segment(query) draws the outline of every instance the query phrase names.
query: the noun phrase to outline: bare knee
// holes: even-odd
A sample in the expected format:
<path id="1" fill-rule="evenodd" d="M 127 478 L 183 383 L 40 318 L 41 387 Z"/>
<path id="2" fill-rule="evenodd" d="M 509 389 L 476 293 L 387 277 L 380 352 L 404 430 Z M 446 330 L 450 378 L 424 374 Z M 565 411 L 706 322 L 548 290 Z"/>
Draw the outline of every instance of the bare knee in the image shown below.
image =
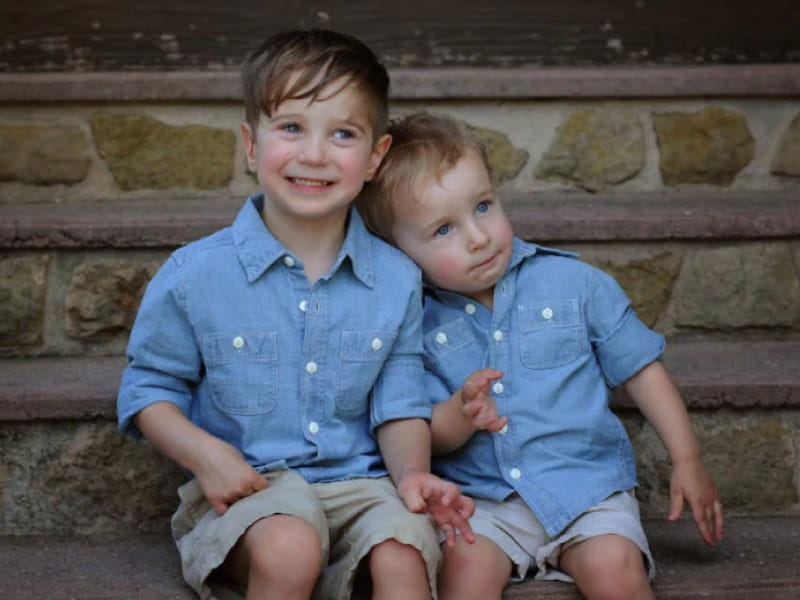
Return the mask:
<path id="1" fill-rule="evenodd" d="M 482 536 L 478 536 L 474 544 L 467 544 L 459 535 L 453 547 L 443 546 L 443 562 L 439 577 L 440 596 L 442 600 L 459 599 L 499 599 L 511 575 L 512 563 L 502 550 L 492 541 Z"/>
<path id="2" fill-rule="evenodd" d="M 561 567 L 572 576 L 577 586 L 586 597 L 593 600 L 640 599 L 653 598 L 641 550 L 630 540 L 619 535 L 602 535 L 571 547 L 564 554 L 561 560 Z"/>
<path id="3" fill-rule="evenodd" d="M 273 515 L 257 522 L 249 528 L 242 541 L 242 553 L 247 564 L 248 579 L 256 578 L 292 588 L 313 586 L 321 571 L 322 565 L 321 541 L 315 529 L 305 521 L 297 517 L 286 515 Z"/>
<path id="4" fill-rule="evenodd" d="M 390 539 L 379 544 L 372 548 L 369 557 L 369 570 L 376 590 L 400 584 L 407 585 L 422 592 L 429 592 L 428 576 L 425 562 L 418 548 Z"/>

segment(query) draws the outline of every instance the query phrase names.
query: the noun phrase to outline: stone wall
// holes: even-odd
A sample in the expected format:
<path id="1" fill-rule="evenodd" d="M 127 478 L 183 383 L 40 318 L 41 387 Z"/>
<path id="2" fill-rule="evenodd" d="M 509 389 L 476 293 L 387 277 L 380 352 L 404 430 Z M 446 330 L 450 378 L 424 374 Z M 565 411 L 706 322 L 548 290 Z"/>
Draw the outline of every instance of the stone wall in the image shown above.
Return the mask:
<path id="1" fill-rule="evenodd" d="M 603 193 L 647 192 L 657 202 L 681 197 L 688 189 L 723 194 L 739 191 L 797 193 L 800 212 L 800 99 L 671 100 L 395 102 L 397 115 L 425 108 L 462 119 L 486 141 L 501 194 L 534 197 L 538 193 L 563 193 L 565 198 Z M 258 189 L 246 168 L 239 133 L 241 110 L 236 103 L 156 103 L 0 105 L 0 214 L 13 215 L 14 206 L 38 204 L 83 207 L 86 202 L 125 206 L 136 200 L 230 198 L 232 216 L 243 198 Z M 558 246 L 580 252 L 586 260 L 614 274 L 630 295 L 643 320 L 673 340 L 800 340 L 800 238 L 733 240 L 714 239 L 620 242 L 561 240 Z M 184 476 L 145 444 L 121 438 L 111 422 L 0 422 L 0 491 L 3 496 L 0 533 L 113 531 L 135 526 L 148 530 L 163 527 L 174 504 L 174 487 Z M 145 285 L 174 246 L 159 247 L 67 248 L 0 248 L 0 358 L 121 356 Z M 734 513 L 797 511 L 800 417 L 796 408 L 742 410 L 694 410 L 693 418 L 728 507 Z M 637 413 L 621 411 L 637 450 L 642 482 L 639 494 L 647 517 L 666 513 L 669 484 L 669 460 L 651 430 Z"/>

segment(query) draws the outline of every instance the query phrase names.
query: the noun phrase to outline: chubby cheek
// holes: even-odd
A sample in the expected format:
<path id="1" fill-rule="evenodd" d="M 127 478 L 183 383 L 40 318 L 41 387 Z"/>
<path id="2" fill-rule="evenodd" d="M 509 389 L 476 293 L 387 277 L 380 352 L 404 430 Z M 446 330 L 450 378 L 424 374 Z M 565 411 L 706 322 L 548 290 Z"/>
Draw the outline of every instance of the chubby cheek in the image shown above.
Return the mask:
<path id="1" fill-rule="evenodd" d="M 428 262 L 424 269 L 427 277 L 430 281 L 439 287 L 456 291 L 460 288 L 464 278 L 464 267 L 463 263 L 456 255 L 448 253 L 440 253 L 436 258 Z"/>

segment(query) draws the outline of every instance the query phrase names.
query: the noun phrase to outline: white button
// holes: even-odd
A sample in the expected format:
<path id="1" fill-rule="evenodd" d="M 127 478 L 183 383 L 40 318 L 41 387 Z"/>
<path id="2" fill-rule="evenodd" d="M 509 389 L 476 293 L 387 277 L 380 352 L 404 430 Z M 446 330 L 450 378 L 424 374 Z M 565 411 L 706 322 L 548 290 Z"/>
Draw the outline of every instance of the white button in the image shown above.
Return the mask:
<path id="1" fill-rule="evenodd" d="M 374 338 L 371 343 L 371 346 L 374 351 L 378 351 L 382 348 L 383 344 L 381 340 L 378 338 Z"/>
<path id="2" fill-rule="evenodd" d="M 507 424 L 503 426 L 503 427 L 498 433 L 502 435 L 505 435 L 508 431 L 508 426 Z"/>
<path id="3" fill-rule="evenodd" d="M 553 316 L 553 312 L 551 308 L 548 307 L 542 310 L 542 317 L 547 320 L 551 320 Z"/>
<path id="4" fill-rule="evenodd" d="M 438 344 L 443 345 L 447 343 L 448 341 L 447 335 L 444 332 L 440 332 L 436 334 L 435 339 Z"/>
<path id="5" fill-rule="evenodd" d="M 296 264 L 295 263 L 294 259 L 290 256 L 285 256 L 283 260 L 284 264 L 288 267 L 292 267 Z"/>
<path id="6" fill-rule="evenodd" d="M 503 340 L 504 336 L 503 332 L 500 330 L 496 330 L 493 335 L 494 338 L 496 342 L 500 342 Z"/>
<path id="7" fill-rule="evenodd" d="M 521 471 L 517 468 L 513 468 L 510 470 L 510 474 L 511 478 L 515 479 L 520 479 L 522 474 L 521 475 Z"/>
<path id="8" fill-rule="evenodd" d="M 317 434 L 318 433 L 320 429 L 319 425 L 315 422 L 311 422 L 310 424 L 309 422 L 308 428 L 309 432 L 313 434 Z"/>
<path id="9" fill-rule="evenodd" d="M 464 309 L 467 314 L 471 315 L 475 314 L 476 310 L 477 310 L 475 305 L 471 303 L 470 303 L 466 305 L 465 305 Z"/>
<path id="10" fill-rule="evenodd" d="M 504 385 L 500 382 L 495 382 L 492 386 L 492 390 L 495 394 L 499 394 L 503 393 L 504 389 Z"/>
<path id="11" fill-rule="evenodd" d="M 305 369 L 309 374 L 313 374 L 317 371 L 318 367 L 316 363 L 312 361 L 306 364 Z"/>
<path id="12" fill-rule="evenodd" d="M 298 307 L 302 312 L 306 312 L 306 311 L 308 307 L 308 302 L 307 300 L 303 300 L 299 303 Z"/>
<path id="13" fill-rule="evenodd" d="M 237 336 L 233 338 L 232 343 L 233 347 L 237 349 L 241 349 L 245 345 L 245 341 L 241 336 Z"/>

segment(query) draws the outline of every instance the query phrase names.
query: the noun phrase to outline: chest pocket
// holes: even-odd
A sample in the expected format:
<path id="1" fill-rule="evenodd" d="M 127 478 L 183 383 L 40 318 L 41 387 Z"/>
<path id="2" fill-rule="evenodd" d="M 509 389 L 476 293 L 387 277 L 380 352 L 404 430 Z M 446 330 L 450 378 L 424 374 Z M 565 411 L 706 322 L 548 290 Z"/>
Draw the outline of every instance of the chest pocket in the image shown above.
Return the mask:
<path id="1" fill-rule="evenodd" d="M 367 409 L 367 397 L 391 351 L 397 336 L 394 332 L 383 331 L 345 331 L 341 333 L 340 364 L 336 384 L 336 404 L 338 409 L 350 412 L 361 412 Z"/>
<path id="2" fill-rule="evenodd" d="M 518 306 L 520 329 L 520 350 L 522 363 L 532 369 L 540 369 L 551 368 L 567 364 L 578 358 L 585 335 L 577 299 L 560 299 L 544 301 Z"/>
<path id="3" fill-rule="evenodd" d="M 271 412 L 277 404 L 278 360 L 278 341 L 276 332 L 232 332 L 232 333 L 207 335 L 203 340 L 203 350 L 212 400 L 221 411 L 236 415 L 253 415 Z"/>
<path id="4" fill-rule="evenodd" d="M 459 318 L 439 326 L 427 333 L 424 338 L 425 359 L 428 364 L 428 368 L 445 380 L 452 390 L 460 389 L 467 377 L 482 366 L 485 352 L 471 327 L 464 318 Z"/>

